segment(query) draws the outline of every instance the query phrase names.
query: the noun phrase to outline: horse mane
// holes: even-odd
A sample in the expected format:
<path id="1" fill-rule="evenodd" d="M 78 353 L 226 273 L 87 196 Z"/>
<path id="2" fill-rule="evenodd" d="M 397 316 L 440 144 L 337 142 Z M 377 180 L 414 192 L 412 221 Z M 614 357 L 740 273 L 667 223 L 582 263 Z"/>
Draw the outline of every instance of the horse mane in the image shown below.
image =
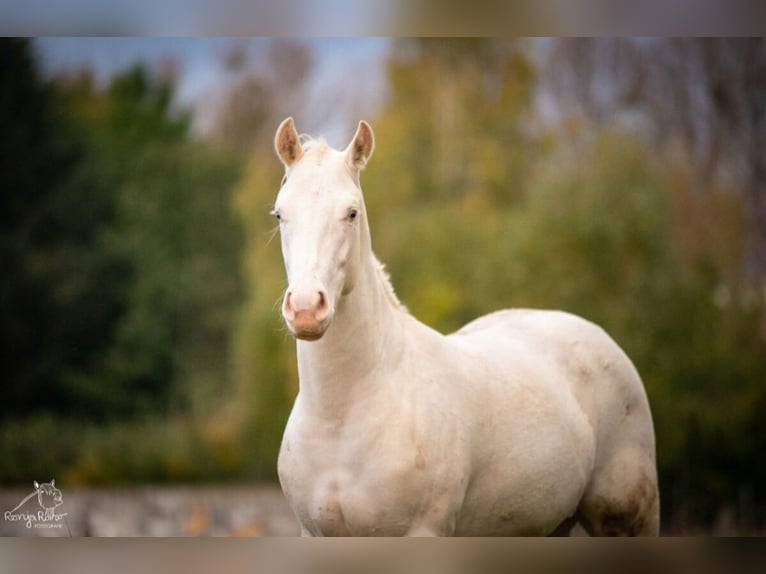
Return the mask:
<path id="1" fill-rule="evenodd" d="M 385 270 L 385 266 L 373 253 L 373 259 L 376 273 L 384 289 L 384 293 L 386 297 L 393 306 L 405 312 L 409 312 L 405 305 L 402 304 L 395 293 L 393 286 L 391 282 L 389 273 Z"/>

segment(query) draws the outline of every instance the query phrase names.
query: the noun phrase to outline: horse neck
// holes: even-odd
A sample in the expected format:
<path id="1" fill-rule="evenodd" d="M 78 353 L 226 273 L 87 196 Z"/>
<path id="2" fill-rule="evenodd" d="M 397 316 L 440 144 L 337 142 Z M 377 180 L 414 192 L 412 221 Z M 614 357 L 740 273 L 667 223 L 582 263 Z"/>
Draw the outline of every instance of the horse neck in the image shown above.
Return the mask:
<path id="1" fill-rule="evenodd" d="M 392 300 L 375 255 L 370 250 L 363 259 L 361 271 L 354 289 L 342 297 L 332 323 L 323 337 L 315 342 L 297 341 L 298 364 L 301 395 L 310 407 L 329 417 L 341 419 L 356 400 L 375 391 L 376 387 L 375 371 L 379 368 L 395 360 L 397 354 L 401 352 L 401 330 L 398 319 L 402 312 Z"/>

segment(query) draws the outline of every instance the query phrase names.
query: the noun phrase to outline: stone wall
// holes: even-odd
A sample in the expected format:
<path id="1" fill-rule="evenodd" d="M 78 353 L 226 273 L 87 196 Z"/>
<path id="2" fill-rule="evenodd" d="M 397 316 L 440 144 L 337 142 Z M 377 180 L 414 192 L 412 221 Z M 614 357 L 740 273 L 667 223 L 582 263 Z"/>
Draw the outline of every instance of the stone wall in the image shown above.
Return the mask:
<path id="1" fill-rule="evenodd" d="M 61 490 L 63 503 L 54 509 L 54 516 L 47 518 L 35 495 L 14 512 L 10 512 L 25 498 L 34 491 L 33 485 L 26 489 L 0 490 L 0 536 L 85 536 L 106 537 L 165 536 L 176 537 L 199 536 L 292 536 L 300 534 L 298 525 L 278 485 L 249 486 L 149 487 L 114 489 L 79 489 L 56 485 Z"/>

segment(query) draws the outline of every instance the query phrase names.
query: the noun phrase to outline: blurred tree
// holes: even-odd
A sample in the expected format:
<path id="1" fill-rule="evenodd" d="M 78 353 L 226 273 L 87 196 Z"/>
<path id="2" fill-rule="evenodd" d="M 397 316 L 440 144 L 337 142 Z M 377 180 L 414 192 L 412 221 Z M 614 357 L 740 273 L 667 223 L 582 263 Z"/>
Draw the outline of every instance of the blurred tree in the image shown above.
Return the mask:
<path id="1" fill-rule="evenodd" d="M 230 212 L 229 190 L 238 173 L 235 162 L 190 139 L 187 114 L 173 108 L 173 79 L 156 77 L 137 66 L 116 77 L 105 90 L 96 88 L 89 73 L 73 74 L 50 86 L 39 77 L 27 42 L 2 40 L 0 127 L 5 128 L 0 147 L 3 199 L 0 257 L 7 276 L 2 285 L 3 418 L 17 418 L 41 412 L 94 420 L 203 405 L 218 396 L 229 375 L 228 345 L 240 291 L 240 234 Z"/>
<path id="2" fill-rule="evenodd" d="M 510 292 L 505 291 L 499 301 L 486 295 L 499 289 L 478 253 L 485 253 L 499 214 L 523 206 L 531 167 L 548 145 L 531 112 L 536 72 L 524 43 L 488 39 L 436 40 L 401 40 L 394 47 L 388 63 L 390 94 L 374 125 L 378 145 L 374 157 L 363 177 L 375 248 L 389 267 L 399 294 L 417 316 L 440 329 L 451 330 L 479 314 L 493 300 L 505 307 L 511 304 Z"/>
<path id="3" fill-rule="evenodd" d="M 312 68 L 311 53 L 305 45 L 295 41 L 277 40 L 270 46 L 266 62 L 259 65 L 248 65 L 246 50 L 241 46 L 235 46 L 233 50 L 225 54 L 225 64 L 230 74 L 229 86 L 223 92 L 217 107 L 211 136 L 214 141 L 225 149 L 244 156 L 257 150 L 268 148 L 272 139 L 271 126 L 275 118 L 296 114 L 306 100 L 306 83 Z"/>
<path id="4" fill-rule="evenodd" d="M 385 158 L 376 157 L 377 172 L 384 173 L 395 161 L 404 178 L 394 190 L 400 197 L 415 196 L 426 202 L 438 197 L 448 200 L 477 196 L 503 207 L 518 200 L 530 162 L 537 148 L 531 107 L 535 78 L 534 66 L 522 44 L 504 40 L 471 39 L 453 40 L 400 40 L 394 47 L 388 66 L 390 93 L 383 112 L 376 122 L 378 136 L 388 143 Z"/>
<path id="5" fill-rule="evenodd" d="M 701 192 L 708 190 L 711 182 L 724 183 L 742 194 L 748 225 L 748 242 L 745 263 L 747 272 L 766 277 L 766 155 L 762 152 L 766 145 L 766 40 L 757 38 L 688 38 L 684 39 L 580 39 L 558 40 L 552 50 L 547 77 L 553 93 L 561 105 L 570 109 L 574 106 L 601 123 L 628 116 L 641 117 L 651 136 L 660 143 L 679 142 L 695 167 L 694 187 Z"/>
<path id="6" fill-rule="evenodd" d="M 76 410 L 80 398 L 69 393 L 62 380 L 74 373 L 82 372 L 103 354 L 108 343 L 105 337 L 124 308 L 120 285 L 126 274 L 126 262 L 99 251 L 97 246 L 114 218 L 116 197 L 110 188 L 101 186 L 96 175 L 83 166 L 90 150 L 86 134 L 67 117 L 66 108 L 58 94 L 39 76 L 28 41 L 5 39 L 0 40 L 0 152 L 0 180 L 2 203 L 0 210 L 0 265 L 5 275 L 0 287 L 0 351 L 3 363 L 2 391 L 3 401 L 2 418 L 21 416 L 32 411 L 51 410 L 69 412 Z"/>
<path id="7" fill-rule="evenodd" d="M 154 76 L 138 65 L 115 77 L 106 91 L 94 90 L 90 82 L 62 82 L 62 88 L 80 119 L 87 125 L 96 147 L 92 163 L 108 175 L 108 184 L 116 189 L 115 221 L 99 247 L 118 259 L 129 262 L 129 274 L 124 285 L 125 311 L 115 323 L 109 338 L 110 346 L 90 372 L 69 379 L 70 388 L 91 395 L 93 405 L 118 400 L 117 411 L 140 412 L 190 407 L 189 400 L 198 408 L 220 395 L 220 387 L 228 380 L 228 345 L 240 294 L 238 265 L 241 236 L 229 210 L 229 190 L 237 175 L 236 163 L 190 137 L 188 113 L 173 108 L 173 79 Z"/>

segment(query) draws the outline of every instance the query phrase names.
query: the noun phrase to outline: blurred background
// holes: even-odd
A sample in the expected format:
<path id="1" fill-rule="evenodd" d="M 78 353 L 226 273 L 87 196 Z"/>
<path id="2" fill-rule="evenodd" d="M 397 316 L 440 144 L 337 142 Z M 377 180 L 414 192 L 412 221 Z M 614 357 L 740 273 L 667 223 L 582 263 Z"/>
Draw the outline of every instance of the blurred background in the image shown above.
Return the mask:
<path id="1" fill-rule="evenodd" d="M 277 306 L 286 281 L 270 211 L 283 172 L 271 142 L 280 119 L 293 114 L 299 129 L 345 147 L 361 117 L 373 124 L 377 150 L 362 178 L 376 253 L 389 269 L 398 295 L 416 317 L 446 333 L 498 307 L 528 307 L 566 309 L 602 325 L 630 355 L 644 380 L 654 414 L 664 534 L 750 534 L 766 532 L 766 41 L 759 39 L 232 39 L 52 38 L 0 40 L 0 269 L 0 382 L 0 499 L 4 511 L 32 489 L 32 482 L 54 479 L 64 495 L 73 534 L 273 534 L 297 532 L 276 481 L 276 455 L 297 385 L 294 342 L 282 326 Z M 124 530 L 117 523 L 138 501 L 149 506 Z"/>

